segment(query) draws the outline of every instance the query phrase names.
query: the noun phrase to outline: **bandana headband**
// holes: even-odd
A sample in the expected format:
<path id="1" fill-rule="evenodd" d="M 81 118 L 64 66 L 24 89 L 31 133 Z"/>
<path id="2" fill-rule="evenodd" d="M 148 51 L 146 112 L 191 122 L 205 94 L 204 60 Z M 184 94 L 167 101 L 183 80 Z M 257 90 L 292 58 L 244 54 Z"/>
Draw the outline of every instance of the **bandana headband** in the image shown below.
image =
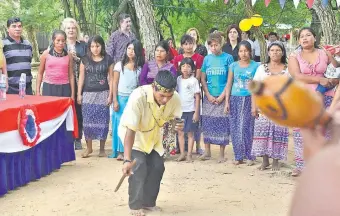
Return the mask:
<path id="1" fill-rule="evenodd" d="M 158 89 L 160 91 L 164 93 L 168 93 L 174 91 L 173 87 L 172 89 L 170 89 L 166 88 L 161 85 L 155 81 L 154 81 L 152 85 Z"/>

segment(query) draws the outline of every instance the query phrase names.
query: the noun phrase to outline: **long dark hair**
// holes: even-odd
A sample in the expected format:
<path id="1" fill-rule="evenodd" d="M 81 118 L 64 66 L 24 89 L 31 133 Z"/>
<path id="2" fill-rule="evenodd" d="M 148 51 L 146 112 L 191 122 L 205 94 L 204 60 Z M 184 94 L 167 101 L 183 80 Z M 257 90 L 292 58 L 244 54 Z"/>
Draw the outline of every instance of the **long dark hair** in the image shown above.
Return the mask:
<path id="1" fill-rule="evenodd" d="M 142 46 L 141 42 L 135 39 L 131 41 L 127 44 L 125 51 L 122 62 L 122 67 L 123 69 L 125 65 L 128 64 L 129 60 L 129 58 L 127 55 L 127 49 L 131 43 L 134 47 L 135 58 L 134 59 L 134 69 L 135 71 L 138 67 L 142 67 L 144 64 L 145 60 L 143 55 Z"/>
<path id="2" fill-rule="evenodd" d="M 92 57 L 91 46 L 92 42 L 97 43 L 101 45 L 101 51 L 100 53 L 101 57 L 105 57 L 106 55 L 105 47 L 105 43 L 102 37 L 98 35 L 94 35 L 96 36 L 91 37 L 88 42 L 88 52 L 87 54 L 90 59 L 92 59 Z"/>
<path id="3" fill-rule="evenodd" d="M 312 34 L 316 39 L 316 34 L 314 30 L 312 28 L 308 27 L 304 27 L 300 29 L 298 33 L 298 40 L 300 40 L 300 38 L 302 31 L 306 30 L 310 32 L 311 34 L 312 32 Z M 319 49 L 320 48 L 315 40 L 314 47 L 315 48 Z M 302 46 L 300 45 L 297 47 L 302 49 Z"/>
<path id="4" fill-rule="evenodd" d="M 286 64 L 287 64 L 287 57 L 286 50 L 283 44 L 279 42 L 274 42 L 270 44 L 268 48 L 268 52 L 269 54 L 269 49 L 270 51 L 271 47 L 276 46 L 278 46 L 282 51 L 281 63 Z M 268 54 L 266 61 L 267 65 L 271 60 L 270 57 Z"/>

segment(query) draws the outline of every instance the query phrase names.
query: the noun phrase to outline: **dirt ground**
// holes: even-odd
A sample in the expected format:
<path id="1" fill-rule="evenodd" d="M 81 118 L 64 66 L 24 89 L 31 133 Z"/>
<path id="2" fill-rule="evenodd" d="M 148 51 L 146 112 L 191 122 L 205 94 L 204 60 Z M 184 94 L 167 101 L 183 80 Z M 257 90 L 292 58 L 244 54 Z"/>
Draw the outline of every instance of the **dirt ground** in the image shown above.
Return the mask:
<path id="1" fill-rule="evenodd" d="M 166 170 L 162 182 L 157 204 L 164 210 L 160 213 L 150 213 L 149 216 L 168 216 L 172 215 L 187 216 L 286 216 L 288 211 L 296 180 L 290 177 L 290 165 L 294 164 L 292 151 L 293 143 L 290 142 L 289 158 L 281 172 L 263 171 L 256 170 L 261 160 L 260 158 L 257 165 L 250 167 L 243 165 L 236 167 L 232 164 L 233 155 L 231 146 L 227 147 L 228 162 L 219 165 L 216 161 L 218 154 L 218 146 L 213 146 L 213 160 L 202 162 L 197 160 L 193 163 L 178 162 L 174 161 L 176 157 L 170 159 L 165 163 Z M 122 216 L 129 215 L 128 200 L 127 179 L 116 194 L 114 190 L 121 176 L 122 163 L 113 159 L 97 157 L 99 146 L 98 142 L 92 157 L 85 159 L 80 157 L 81 152 L 77 150 L 77 160 L 63 165 L 61 169 L 39 180 L 10 192 L 0 199 L 1 216 L 110 216 Z M 111 153 L 111 140 L 107 140 L 107 154 Z M 35 69 L 32 74 L 36 76 Z"/>
<path id="2" fill-rule="evenodd" d="M 200 216 L 282 216 L 287 215 L 296 180 L 289 177 L 290 170 L 287 165 L 279 172 L 275 173 L 269 170 L 265 171 L 257 171 L 258 164 L 249 168 L 244 164 L 236 168 L 232 163 L 232 147 L 227 148 L 228 163 L 217 164 L 218 147 L 213 147 L 213 160 L 202 162 L 197 160 L 193 163 L 177 162 L 172 158 L 165 163 L 166 169 L 162 182 L 157 205 L 164 210 L 159 213 L 151 213 L 147 215 L 168 216 L 168 215 L 189 216 L 195 215 Z M 1 216 L 44 216 L 48 215 L 55 216 L 108 216 L 129 215 L 128 206 L 128 184 L 126 180 L 119 191 L 115 194 L 114 189 L 120 178 L 122 163 L 110 158 L 97 158 L 99 144 L 96 144 L 95 151 L 92 157 L 86 159 L 80 158 L 81 151 L 77 151 L 77 160 L 63 165 L 61 169 L 39 180 L 10 192 L 0 199 Z M 111 140 L 107 141 L 107 155 L 111 150 Z M 292 163 L 291 151 L 289 162 Z"/>

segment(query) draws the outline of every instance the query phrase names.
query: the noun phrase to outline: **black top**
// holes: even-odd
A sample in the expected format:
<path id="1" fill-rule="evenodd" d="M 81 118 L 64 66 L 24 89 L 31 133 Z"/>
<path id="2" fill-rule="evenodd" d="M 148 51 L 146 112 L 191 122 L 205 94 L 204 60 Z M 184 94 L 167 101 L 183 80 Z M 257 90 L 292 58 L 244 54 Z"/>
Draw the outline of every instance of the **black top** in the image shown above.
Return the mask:
<path id="1" fill-rule="evenodd" d="M 224 52 L 229 54 L 233 56 L 234 61 L 238 61 L 238 53 L 239 49 L 238 48 L 238 44 L 233 50 L 231 44 L 229 43 L 227 43 L 223 45 L 222 50 Z"/>
<path id="2" fill-rule="evenodd" d="M 110 66 L 113 62 L 106 55 L 101 61 L 97 62 L 96 62 L 89 58 L 89 57 L 85 56 L 82 60 L 83 65 L 84 63 L 85 70 L 85 74 L 84 87 L 83 91 L 86 92 L 97 92 L 109 90 L 108 75 L 108 70 Z"/>

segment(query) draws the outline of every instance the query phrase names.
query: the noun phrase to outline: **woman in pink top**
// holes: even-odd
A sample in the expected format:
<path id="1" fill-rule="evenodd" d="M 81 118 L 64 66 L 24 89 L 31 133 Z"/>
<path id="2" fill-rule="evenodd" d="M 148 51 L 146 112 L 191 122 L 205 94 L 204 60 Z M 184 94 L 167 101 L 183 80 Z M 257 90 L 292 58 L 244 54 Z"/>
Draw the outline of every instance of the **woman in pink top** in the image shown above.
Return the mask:
<path id="1" fill-rule="evenodd" d="M 36 94 L 39 95 L 49 96 L 70 97 L 74 100 L 74 86 L 73 63 L 73 59 L 71 55 L 67 53 L 65 49 L 66 41 L 66 36 L 65 32 L 60 30 L 55 30 L 52 36 L 53 45 L 52 43 L 52 49 L 44 51 L 41 57 L 39 70 L 37 78 Z M 42 94 L 40 93 L 41 85 L 42 79 L 44 83 L 43 85 Z M 45 77 L 43 77 L 45 71 Z"/>
<path id="2" fill-rule="evenodd" d="M 329 52 L 318 48 L 315 44 L 316 40 L 316 36 L 311 28 L 306 27 L 300 30 L 298 36 L 299 40 L 300 48 L 291 54 L 289 58 L 288 65 L 288 70 L 292 77 L 305 83 L 310 89 L 316 90 L 318 84 L 328 88 L 333 87 L 339 83 L 339 79 L 330 79 L 324 77 L 328 64 L 332 63 L 335 67 L 339 67 L 340 65 L 333 57 Z M 291 175 L 298 176 L 301 172 L 304 167 L 303 152 L 303 145 L 302 138 L 300 133 L 300 129 L 296 128 L 293 134 L 295 149 L 295 154 L 296 168 Z M 324 102 L 326 107 L 330 106 L 334 95 L 334 90 L 330 90 L 324 94 Z"/>

